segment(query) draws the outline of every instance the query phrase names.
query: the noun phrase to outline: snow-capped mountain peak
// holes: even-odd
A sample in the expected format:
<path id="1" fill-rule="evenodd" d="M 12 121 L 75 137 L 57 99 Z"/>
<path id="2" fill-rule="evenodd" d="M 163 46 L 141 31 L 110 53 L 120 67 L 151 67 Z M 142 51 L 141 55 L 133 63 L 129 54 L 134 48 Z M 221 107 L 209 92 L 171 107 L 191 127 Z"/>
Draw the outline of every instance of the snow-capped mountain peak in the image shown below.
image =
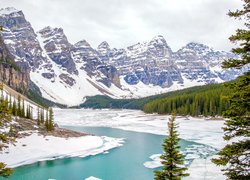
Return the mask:
<path id="1" fill-rule="evenodd" d="M 107 55 L 107 54 L 111 49 L 109 45 L 106 41 L 103 41 L 99 46 L 98 44 L 97 51 L 103 56 Z"/>
<path id="2" fill-rule="evenodd" d="M 53 39 L 53 41 L 55 41 L 61 44 L 61 43 L 65 44 L 69 44 L 69 43 L 65 34 L 64 33 L 62 28 L 53 28 L 49 26 L 46 27 L 39 31 L 38 32 L 44 40 L 44 41 L 48 41 Z M 65 42 L 60 42 L 63 41 Z"/>
<path id="3" fill-rule="evenodd" d="M 8 7 L 6 8 L 0 8 L 0 14 L 1 16 L 5 15 L 9 15 L 13 13 L 17 13 L 22 11 L 16 9 L 13 7 Z"/>
<path id="4" fill-rule="evenodd" d="M 74 44 L 75 47 L 80 48 L 91 48 L 90 44 L 85 40 L 82 40 Z"/>
<path id="5" fill-rule="evenodd" d="M 31 79 L 40 89 L 44 97 L 57 102 L 70 105 L 76 105 L 82 102 L 86 96 L 91 96 L 101 94 L 119 98 L 134 98 L 152 95 L 192 86 L 221 82 L 233 79 L 244 72 L 244 70 L 221 70 L 221 63 L 224 59 L 235 58 L 235 54 L 228 52 L 216 51 L 205 45 L 193 42 L 188 44 L 176 52 L 173 52 L 164 37 L 159 35 L 147 42 L 140 42 L 131 46 L 122 49 L 110 48 L 109 44 L 105 41 L 100 44 L 97 49 L 92 48 L 86 40 L 82 40 L 73 45 L 68 40 L 62 28 L 54 28 L 48 26 L 35 33 L 31 25 L 25 18 L 22 12 L 11 8 L 0 9 L 0 25 L 4 27 L 2 34 L 4 42 L 20 67 L 29 70 L 31 74 Z M 245 71 L 249 69 L 249 67 L 245 67 Z"/>
<path id="6" fill-rule="evenodd" d="M 98 45 L 97 49 L 105 49 L 110 50 L 110 48 L 109 44 L 105 41 L 103 41 L 103 42 L 99 44 L 101 45 Z"/>
<path id="7" fill-rule="evenodd" d="M 167 45 L 167 43 L 165 39 L 162 35 L 158 35 L 154 37 L 150 42 L 152 44 L 166 45 Z"/>
<path id="8" fill-rule="evenodd" d="M 196 52 L 199 54 L 205 54 L 209 52 L 211 52 L 214 50 L 206 45 L 200 43 L 190 42 L 192 43 L 188 43 L 184 48 L 195 51 Z"/>

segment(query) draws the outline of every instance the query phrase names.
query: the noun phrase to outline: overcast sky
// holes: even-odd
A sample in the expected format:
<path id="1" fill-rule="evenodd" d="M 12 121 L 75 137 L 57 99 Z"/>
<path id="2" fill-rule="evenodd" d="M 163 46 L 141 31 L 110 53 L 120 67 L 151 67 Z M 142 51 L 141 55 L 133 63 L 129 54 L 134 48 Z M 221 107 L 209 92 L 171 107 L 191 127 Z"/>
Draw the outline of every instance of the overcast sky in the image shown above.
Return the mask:
<path id="1" fill-rule="evenodd" d="M 27 20 L 32 24 L 33 28 L 37 31 L 48 25 L 54 27 L 62 27 L 69 41 L 73 44 L 85 38 L 94 48 L 103 41 L 107 41 L 111 47 L 123 48 L 141 41 L 147 41 L 158 35 L 163 35 L 173 50 L 180 48 L 189 42 L 198 42 L 206 44 L 219 50 L 230 50 L 233 45 L 229 42 L 228 38 L 235 30 L 239 26 L 239 22 L 231 18 L 226 15 L 229 10 L 234 10 L 242 5 L 240 0 L 0 0 L 1 7 L 7 7 L 11 6 L 23 11 Z"/>

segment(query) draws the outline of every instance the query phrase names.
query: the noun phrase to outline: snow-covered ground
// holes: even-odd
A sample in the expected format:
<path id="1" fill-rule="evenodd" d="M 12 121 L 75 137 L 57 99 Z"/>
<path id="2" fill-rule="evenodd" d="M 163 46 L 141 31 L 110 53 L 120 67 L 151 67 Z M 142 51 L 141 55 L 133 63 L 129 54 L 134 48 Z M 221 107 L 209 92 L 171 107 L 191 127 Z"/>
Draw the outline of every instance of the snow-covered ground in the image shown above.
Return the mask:
<path id="1" fill-rule="evenodd" d="M 101 153 L 106 152 L 110 149 L 117 147 L 122 146 L 124 142 L 123 139 L 114 138 L 102 136 L 103 137 L 93 136 L 86 136 L 71 138 L 66 138 L 68 139 L 58 137 L 50 136 L 45 137 L 36 133 L 32 133 L 32 135 L 24 137 L 25 138 L 17 139 L 16 145 L 11 145 L 0 153 L 0 161 L 5 163 L 11 167 L 15 167 L 20 166 L 26 164 L 30 164 L 39 161 L 50 160 L 68 157 L 85 157 L 91 155 L 95 155 Z"/>
<path id="2" fill-rule="evenodd" d="M 120 129 L 140 132 L 144 132 L 162 135 L 166 135 L 167 131 L 167 123 L 170 116 L 166 115 L 146 114 L 141 111 L 133 110 L 107 110 L 109 109 L 102 110 L 80 109 L 54 109 L 55 116 L 55 120 L 59 125 L 72 126 L 83 126 L 106 127 L 118 128 Z M 216 120 L 212 118 L 204 119 L 206 118 L 181 117 L 177 117 L 176 120 L 179 125 L 178 131 L 181 138 L 187 140 L 203 144 L 209 146 L 213 148 L 218 149 L 222 148 L 226 143 L 223 139 L 223 131 L 222 129 L 224 122 L 223 120 Z M 213 157 L 202 158 L 193 156 L 192 158 L 194 158 L 190 166 L 188 171 L 191 175 L 186 179 L 225 179 L 221 172 L 219 167 L 215 166 L 210 159 Z M 159 166 L 159 159 L 156 154 L 155 156 L 151 156 L 152 162 L 146 162 L 143 164 L 149 168 L 153 168 Z M 201 153 L 206 153 L 205 150 Z"/>
<path id="3" fill-rule="evenodd" d="M 91 155 L 95 155 L 101 153 L 108 153 L 108 150 L 117 147 L 122 146 L 124 142 L 123 139 L 107 137 L 105 136 L 100 137 L 96 136 L 86 136 L 71 138 L 63 138 L 51 136 L 43 136 L 38 134 L 37 131 L 21 132 L 22 133 L 27 133 L 31 135 L 22 138 L 18 138 L 14 144 L 9 144 L 8 148 L 4 148 L 3 151 L 0 151 L 0 162 L 4 162 L 10 167 L 17 167 L 22 165 L 29 164 L 39 161 L 49 160 L 62 158 L 69 157 L 85 157 Z M 24 109 L 26 109 L 29 105 L 32 109 L 34 119 L 37 115 L 37 105 L 33 102 L 29 100 L 13 90 L 6 86 L 4 86 L 4 90 L 0 92 L 0 94 L 4 99 L 11 99 L 12 102 L 18 102 L 17 97 L 19 94 L 22 99 L 21 102 L 24 103 Z M 18 122 L 13 119 L 11 123 L 6 124 L 6 126 L 0 127 L 0 133 L 7 133 L 10 129 L 10 125 Z M 13 96 L 10 98 L 10 94 Z"/>

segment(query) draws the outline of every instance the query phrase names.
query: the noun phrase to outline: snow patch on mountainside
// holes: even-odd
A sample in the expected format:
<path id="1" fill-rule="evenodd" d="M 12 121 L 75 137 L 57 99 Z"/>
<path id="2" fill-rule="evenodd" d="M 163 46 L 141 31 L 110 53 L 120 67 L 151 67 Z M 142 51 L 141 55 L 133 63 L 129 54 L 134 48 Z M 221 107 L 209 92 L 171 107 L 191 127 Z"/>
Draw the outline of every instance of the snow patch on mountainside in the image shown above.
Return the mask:
<path id="1" fill-rule="evenodd" d="M 122 93 L 125 95 L 120 94 L 120 97 L 128 99 L 129 98 L 139 98 L 154 95 L 165 93 L 172 91 L 179 90 L 195 86 L 199 86 L 204 85 L 204 82 L 200 82 L 196 80 L 192 80 L 194 81 L 188 79 L 183 76 L 183 80 L 184 82 L 185 83 L 181 84 L 177 82 L 174 82 L 172 86 L 168 88 L 164 88 L 160 86 L 158 86 L 151 84 L 147 85 L 143 83 L 140 81 L 138 84 L 134 85 L 127 84 L 125 80 L 124 81 L 124 76 L 121 76 L 120 82 L 121 82 L 122 87 L 123 91 L 127 91 L 127 93 Z"/>
<path id="2" fill-rule="evenodd" d="M 91 85 L 87 80 L 83 78 L 79 80 L 83 83 L 78 83 L 78 85 L 75 85 L 71 87 L 64 84 L 59 81 L 61 80 L 57 77 L 54 78 L 53 82 L 49 81 L 45 78 L 41 76 L 39 72 L 31 72 L 31 79 L 40 89 L 43 97 L 44 97 L 50 100 L 71 106 L 80 104 L 83 100 L 81 97 L 88 96 L 92 96 L 97 94 L 101 94 L 98 90 Z"/>

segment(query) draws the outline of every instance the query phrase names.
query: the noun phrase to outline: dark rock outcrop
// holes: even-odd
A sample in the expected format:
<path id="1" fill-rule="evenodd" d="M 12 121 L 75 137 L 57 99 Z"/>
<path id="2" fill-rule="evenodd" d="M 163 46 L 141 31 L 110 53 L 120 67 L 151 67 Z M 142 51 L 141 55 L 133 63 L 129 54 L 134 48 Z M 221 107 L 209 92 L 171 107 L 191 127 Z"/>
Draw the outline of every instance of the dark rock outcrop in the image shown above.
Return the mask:
<path id="1" fill-rule="evenodd" d="M 18 67 L 13 59 L 13 57 L 9 52 L 1 36 L 0 37 L 0 81 L 6 84 L 12 88 L 20 92 L 27 92 L 29 87 L 29 73 L 28 71 L 24 71 L 19 68 Z"/>

